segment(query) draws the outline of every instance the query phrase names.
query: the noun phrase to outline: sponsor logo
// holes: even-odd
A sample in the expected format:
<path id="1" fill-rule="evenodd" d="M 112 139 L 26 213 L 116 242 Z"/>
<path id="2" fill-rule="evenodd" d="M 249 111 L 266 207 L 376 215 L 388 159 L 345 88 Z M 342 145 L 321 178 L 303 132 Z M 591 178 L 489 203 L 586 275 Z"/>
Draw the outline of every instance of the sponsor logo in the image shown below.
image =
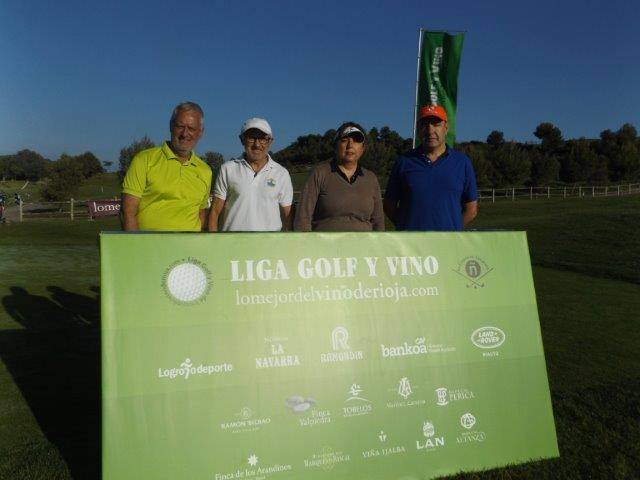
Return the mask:
<path id="1" fill-rule="evenodd" d="M 266 184 L 270 187 L 275 187 L 276 183 L 275 179 L 271 178 L 269 178 L 266 180 Z"/>
<path id="2" fill-rule="evenodd" d="M 395 400 L 387 403 L 386 408 L 399 408 L 425 405 L 427 400 L 416 398 L 408 399 L 414 394 L 414 390 L 408 377 L 402 377 L 399 381 L 397 386 L 389 391 L 394 392 L 404 400 Z"/>
<path id="3" fill-rule="evenodd" d="M 343 407 L 343 416 L 348 417 L 364 415 L 370 414 L 374 408 L 369 400 L 361 396 L 362 388 L 357 384 L 352 384 L 348 391 L 348 397 L 345 402 L 347 405 Z"/>
<path id="4" fill-rule="evenodd" d="M 266 338 L 264 343 L 268 344 L 268 355 L 255 358 L 255 365 L 256 369 L 281 368 L 293 367 L 300 366 L 301 362 L 300 357 L 296 354 L 287 354 L 284 347 L 283 343 L 287 341 L 287 338 Z"/>
<path id="5" fill-rule="evenodd" d="M 329 471 L 333 469 L 336 464 L 348 462 L 351 460 L 350 455 L 339 451 L 334 451 L 329 445 L 322 448 L 321 452 L 313 454 L 310 458 L 305 458 L 303 462 L 305 468 L 319 468 L 325 471 Z"/>
<path id="6" fill-rule="evenodd" d="M 455 402 L 463 400 L 475 399 L 474 393 L 470 390 L 465 388 L 455 389 L 448 389 L 444 387 L 440 387 L 435 390 L 436 396 L 436 405 L 441 406 L 446 406 L 451 402 Z"/>
<path id="7" fill-rule="evenodd" d="M 456 347 L 446 346 L 442 344 L 433 344 L 427 343 L 425 337 L 417 337 L 412 344 L 405 342 L 403 344 L 392 346 L 380 345 L 381 349 L 381 353 L 383 358 L 412 356 L 423 355 L 435 353 L 444 353 L 455 352 Z"/>
<path id="8" fill-rule="evenodd" d="M 239 412 L 234 415 L 238 418 L 220 423 L 220 429 L 224 431 L 229 431 L 233 433 L 255 432 L 262 427 L 271 423 L 271 417 L 260 418 L 256 418 L 254 412 L 248 407 L 243 407 Z"/>
<path id="9" fill-rule="evenodd" d="M 230 472 L 216 472 L 214 476 L 214 480 L 230 480 L 250 478 L 257 480 L 265 480 L 274 474 L 291 471 L 293 467 L 289 464 L 275 464 L 267 466 L 259 466 L 261 461 L 259 456 L 252 452 L 246 458 L 246 465 L 244 462 L 242 467 Z"/>
<path id="10" fill-rule="evenodd" d="M 312 427 L 318 425 L 331 423 L 331 412 L 328 410 L 320 410 L 314 409 L 316 402 L 314 399 L 307 397 L 306 398 L 300 395 L 295 395 L 285 399 L 285 406 L 293 412 L 299 415 L 298 420 L 300 426 L 305 427 Z M 309 412 L 308 415 L 304 413 Z"/>
<path id="11" fill-rule="evenodd" d="M 362 351 L 352 351 L 348 343 L 349 337 L 349 332 L 345 327 L 339 326 L 332 330 L 331 337 L 332 352 L 321 353 L 320 357 L 321 363 L 327 363 L 344 362 L 361 360 L 365 357 Z"/>
<path id="12" fill-rule="evenodd" d="M 460 422 L 461 426 L 468 430 L 470 430 L 476 423 L 476 419 L 474 415 L 468 412 L 467 412 L 460 417 Z"/>
<path id="13" fill-rule="evenodd" d="M 485 261 L 478 257 L 474 256 L 469 256 L 461 260 L 458 265 L 458 268 L 452 270 L 454 271 L 467 280 L 466 287 L 476 289 L 485 287 L 484 277 L 490 273 L 493 269 Z"/>
<path id="14" fill-rule="evenodd" d="M 406 453 L 405 447 L 401 445 L 397 445 L 393 446 L 379 446 L 365 450 L 361 452 L 362 457 L 367 460 L 378 457 L 386 457 L 388 456 Z M 385 432 L 381 430 L 378 436 L 378 440 L 382 443 L 387 443 L 387 436 Z"/>
<path id="15" fill-rule="evenodd" d="M 491 326 L 485 326 L 474 331 L 471 335 L 471 342 L 477 347 L 483 349 L 492 349 L 500 347 L 506 341 L 506 334 L 499 328 Z"/>
<path id="16" fill-rule="evenodd" d="M 460 425 L 467 431 L 462 431 L 456 438 L 456 443 L 460 444 L 479 443 L 486 441 L 486 434 L 484 431 L 474 430 L 473 428 L 476 424 L 476 418 L 472 413 L 467 412 L 460 417 Z"/>
<path id="17" fill-rule="evenodd" d="M 228 363 L 214 364 L 207 365 L 205 364 L 194 365 L 191 360 L 188 358 L 178 366 L 180 367 L 166 369 L 158 368 L 158 378 L 166 378 L 172 380 L 181 377 L 187 380 L 194 376 L 210 375 L 227 373 L 233 371 L 233 365 Z"/>
<path id="18" fill-rule="evenodd" d="M 179 305 L 190 305 L 203 302 L 210 292 L 212 286 L 211 273 L 204 263 L 194 258 L 190 257 L 189 258 L 177 261 L 170 265 L 166 270 L 162 279 L 162 286 L 165 293 L 173 302 Z"/>
<path id="19" fill-rule="evenodd" d="M 418 450 L 433 451 L 440 447 L 445 446 L 445 438 L 442 436 L 437 436 L 434 424 L 430 421 L 424 421 L 422 427 L 422 434 L 425 439 L 416 440 L 416 449 Z"/>

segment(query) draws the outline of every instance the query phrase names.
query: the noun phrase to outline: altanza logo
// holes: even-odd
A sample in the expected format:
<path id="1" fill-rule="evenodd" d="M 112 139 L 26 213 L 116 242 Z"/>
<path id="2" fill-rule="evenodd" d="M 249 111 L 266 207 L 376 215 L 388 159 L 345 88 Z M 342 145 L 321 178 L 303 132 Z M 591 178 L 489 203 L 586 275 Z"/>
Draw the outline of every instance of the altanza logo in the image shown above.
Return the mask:
<path id="1" fill-rule="evenodd" d="M 192 376 L 205 375 L 209 375 L 227 373 L 233 371 L 233 365 L 228 363 L 209 365 L 202 364 L 195 366 L 189 358 L 188 358 L 176 368 L 165 369 L 159 368 L 158 371 L 158 378 L 167 378 L 171 380 L 181 377 L 187 380 Z"/>
<path id="2" fill-rule="evenodd" d="M 414 344 L 410 344 L 406 342 L 400 345 L 392 346 L 387 346 L 383 344 L 380 345 L 381 349 L 381 353 L 384 358 L 393 357 L 397 357 L 419 355 L 423 355 L 428 353 L 427 350 L 425 337 L 419 337 L 415 339 Z"/>

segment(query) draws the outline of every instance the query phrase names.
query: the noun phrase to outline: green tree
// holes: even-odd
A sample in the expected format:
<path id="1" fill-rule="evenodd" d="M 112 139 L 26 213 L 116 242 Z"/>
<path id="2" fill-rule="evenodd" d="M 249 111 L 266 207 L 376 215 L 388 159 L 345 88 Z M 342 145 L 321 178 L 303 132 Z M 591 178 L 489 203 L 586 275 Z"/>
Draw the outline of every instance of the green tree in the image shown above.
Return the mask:
<path id="1" fill-rule="evenodd" d="M 531 162 L 528 155 L 521 146 L 514 142 L 508 142 L 489 153 L 489 158 L 493 167 L 493 172 L 494 176 L 493 181 L 493 185 L 508 187 L 525 185 L 530 179 Z"/>
<path id="2" fill-rule="evenodd" d="M 224 157 L 221 153 L 212 151 L 206 151 L 202 158 L 209 165 L 213 173 L 214 180 L 219 171 L 221 166 L 224 161 Z"/>
<path id="3" fill-rule="evenodd" d="M 120 178 L 124 178 L 127 170 L 134 156 L 141 151 L 151 148 L 155 146 L 151 139 L 146 135 L 138 140 L 134 140 L 130 145 L 121 149 L 119 157 L 119 171 L 118 171 Z"/>
<path id="4" fill-rule="evenodd" d="M 55 201 L 58 200 L 66 200 L 76 195 L 79 187 L 84 179 L 82 164 L 73 157 L 63 153 L 60 158 L 53 163 L 49 176 L 42 189 L 42 196 L 47 200 Z"/>
<path id="5" fill-rule="evenodd" d="M 560 129 L 549 122 L 545 122 L 538 125 L 534 131 L 534 135 L 541 140 L 541 147 L 544 153 L 551 154 L 558 153 L 561 149 L 564 143 Z"/>
<path id="6" fill-rule="evenodd" d="M 104 169 L 99 159 L 91 152 L 87 151 L 79 155 L 72 157 L 78 163 L 84 179 L 90 178 L 92 176 L 99 173 L 104 173 Z"/>
<path id="7" fill-rule="evenodd" d="M 472 162 L 478 186 L 485 187 L 493 186 L 493 180 L 494 175 L 492 163 L 488 160 L 486 151 L 487 151 L 486 145 L 485 145 L 480 142 L 470 142 L 468 143 L 457 145 L 457 149 L 468 156 Z"/>
<path id="8" fill-rule="evenodd" d="M 486 142 L 489 146 L 496 148 L 504 144 L 505 142 L 504 135 L 502 131 L 493 130 L 487 137 Z"/>
<path id="9" fill-rule="evenodd" d="M 536 149 L 529 152 L 530 161 L 531 163 L 530 184 L 534 186 L 544 186 L 556 182 L 559 178 L 560 164 L 556 156 L 546 153 L 541 152 Z"/>

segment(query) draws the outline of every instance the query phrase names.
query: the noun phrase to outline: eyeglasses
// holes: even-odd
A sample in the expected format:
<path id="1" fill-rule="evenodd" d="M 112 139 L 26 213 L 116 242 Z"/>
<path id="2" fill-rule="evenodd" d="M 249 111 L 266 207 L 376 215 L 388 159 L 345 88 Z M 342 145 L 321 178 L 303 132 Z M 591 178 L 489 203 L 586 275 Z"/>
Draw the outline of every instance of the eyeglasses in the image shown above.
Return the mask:
<path id="1" fill-rule="evenodd" d="M 261 137 L 257 137 L 248 136 L 244 137 L 245 142 L 250 143 L 256 143 L 260 145 L 265 145 L 269 143 L 272 139 L 270 136 Z"/>

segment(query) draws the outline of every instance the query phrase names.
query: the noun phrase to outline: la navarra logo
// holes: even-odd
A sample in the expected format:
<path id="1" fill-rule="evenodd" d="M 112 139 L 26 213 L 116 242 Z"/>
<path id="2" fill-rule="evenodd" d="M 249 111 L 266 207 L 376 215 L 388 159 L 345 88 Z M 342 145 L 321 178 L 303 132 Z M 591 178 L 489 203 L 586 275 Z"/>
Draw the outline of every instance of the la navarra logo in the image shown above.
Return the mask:
<path id="1" fill-rule="evenodd" d="M 493 269 L 482 258 L 475 256 L 470 256 L 462 259 L 459 263 L 457 269 L 452 270 L 462 277 L 467 281 L 466 287 L 476 289 L 485 287 L 485 283 L 484 279 Z"/>
<path id="2" fill-rule="evenodd" d="M 165 293 L 174 303 L 181 305 L 190 305 L 203 302 L 211 291 L 212 285 L 211 273 L 205 264 L 197 259 L 190 257 L 189 258 L 176 261 L 167 268 L 162 279 L 162 286 Z"/>

